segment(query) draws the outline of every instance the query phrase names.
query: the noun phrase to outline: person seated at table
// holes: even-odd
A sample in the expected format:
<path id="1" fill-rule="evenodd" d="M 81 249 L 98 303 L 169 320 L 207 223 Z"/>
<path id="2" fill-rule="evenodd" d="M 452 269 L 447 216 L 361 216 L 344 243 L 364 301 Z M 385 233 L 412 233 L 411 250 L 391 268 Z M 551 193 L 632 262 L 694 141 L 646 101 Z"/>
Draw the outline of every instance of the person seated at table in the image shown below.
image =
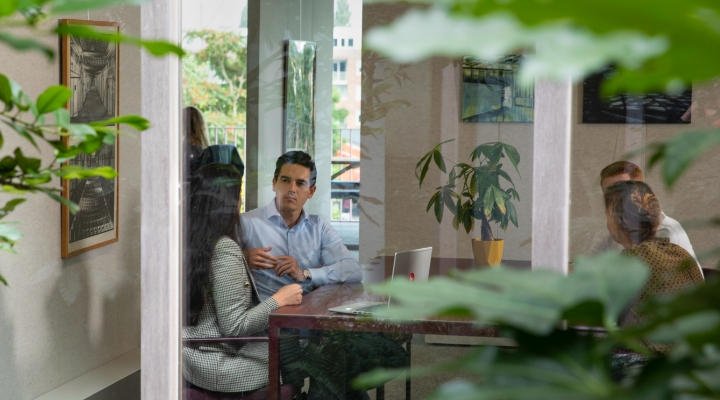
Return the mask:
<path id="1" fill-rule="evenodd" d="M 241 234 L 244 253 L 257 283 L 261 300 L 270 297 L 286 284 L 299 283 L 303 288 L 303 292 L 308 293 L 315 287 L 327 284 L 361 282 L 363 276 L 360 264 L 352 256 L 331 224 L 321 216 L 308 214 L 303 207 L 316 191 L 316 166 L 310 155 L 301 151 L 290 151 L 277 158 L 272 184 L 275 198 L 264 207 L 241 214 Z M 351 381 L 361 373 L 380 367 L 395 368 L 406 367 L 409 359 L 404 349 L 389 336 L 375 333 L 349 332 L 331 332 L 312 336 L 300 355 L 280 354 L 281 359 L 301 360 L 293 364 L 294 369 L 305 371 L 311 376 L 308 399 L 368 399 L 367 393 L 363 390 L 354 390 Z M 284 330 L 281 342 L 291 342 L 292 334 Z"/>
<path id="2" fill-rule="evenodd" d="M 241 214 L 241 236 L 245 257 L 257 283 L 261 300 L 268 298 L 284 285 L 298 282 L 303 288 L 304 293 L 308 293 L 314 287 L 335 283 L 351 283 L 360 282 L 363 276 L 360 265 L 344 245 L 342 239 L 328 221 L 320 216 L 307 213 L 304 209 L 306 202 L 312 198 L 317 188 L 316 184 L 317 170 L 310 155 L 301 151 L 289 151 L 278 158 L 271 186 L 276 196 L 266 206 Z"/>
<path id="3" fill-rule="evenodd" d="M 233 336 L 264 336 L 268 325 L 268 317 L 271 312 L 283 306 L 300 304 L 302 300 L 302 288 L 296 284 L 283 285 L 272 295 L 260 301 L 252 275 L 247 267 L 235 230 L 238 221 L 242 175 L 234 165 L 212 163 L 200 167 L 191 178 L 191 186 L 189 220 L 189 240 L 185 256 L 185 290 L 187 313 L 183 321 L 182 338 L 207 338 Z M 268 382 L 268 344 L 264 342 L 252 342 L 240 345 L 224 343 L 187 345 L 183 347 L 183 375 L 187 381 L 200 388 L 216 392 L 250 392 L 266 386 Z"/>
<path id="4" fill-rule="evenodd" d="M 677 292 L 689 287 L 702 284 L 704 280 L 700 268 L 690 253 L 678 245 L 671 243 L 668 238 L 656 237 L 663 218 L 661 206 L 656 196 L 648 185 L 640 181 L 623 180 L 611 184 L 605 188 L 604 196 L 608 230 L 613 240 L 623 247 L 622 254 L 640 258 L 650 269 L 650 278 L 641 291 L 637 299 L 623 314 L 619 322 L 620 326 L 633 326 L 643 322 L 644 317 L 639 311 L 643 303 L 651 297 Z M 655 352 L 666 352 L 668 347 L 656 343 L 646 342 L 647 346 Z"/>
<path id="5" fill-rule="evenodd" d="M 636 181 L 643 182 L 643 172 L 636 164 L 626 161 L 617 161 L 603 168 L 600 174 L 600 183 L 603 193 L 609 185 L 615 182 L 631 180 Z M 698 261 L 694 252 L 688 236 L 678 221 L 669 217 L 663 212 L 660 213 L 660 222 L 657 231 L 656 236 L 662 238 L 668 238 L 669 242 L 677 245 L 685 249 L 693 258 L 697 263 Z M 590 253 L 595 254 L 605 251 L 612 250 L 621 251 L 622 247 L 614 241 L 610 234 L 604 234 L 600 240 L 594 243 Z"/>

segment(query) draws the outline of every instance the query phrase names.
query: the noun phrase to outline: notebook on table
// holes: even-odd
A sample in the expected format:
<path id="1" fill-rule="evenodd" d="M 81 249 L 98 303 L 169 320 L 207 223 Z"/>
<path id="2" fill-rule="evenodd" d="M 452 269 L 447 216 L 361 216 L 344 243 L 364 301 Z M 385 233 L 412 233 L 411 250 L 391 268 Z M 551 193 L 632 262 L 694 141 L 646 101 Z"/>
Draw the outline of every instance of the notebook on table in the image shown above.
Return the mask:
<path id="1" fill-rule="evenodd" d="M 427 282 L 429 276 L 429 272 L 432 253 L 432 247 L 423 248 L 395 253 L 392 274 L 390 280 L 399 279 L 405 279 L 415 282 Z M 387 308 L 391 303 L 391 297 L 387 301 L 381 302 L 375 302 L 367 301 L 352 303 L 330 308 L 329 311 L 338 313 L 360 315 L 370 315 L 379 308 Z"/>

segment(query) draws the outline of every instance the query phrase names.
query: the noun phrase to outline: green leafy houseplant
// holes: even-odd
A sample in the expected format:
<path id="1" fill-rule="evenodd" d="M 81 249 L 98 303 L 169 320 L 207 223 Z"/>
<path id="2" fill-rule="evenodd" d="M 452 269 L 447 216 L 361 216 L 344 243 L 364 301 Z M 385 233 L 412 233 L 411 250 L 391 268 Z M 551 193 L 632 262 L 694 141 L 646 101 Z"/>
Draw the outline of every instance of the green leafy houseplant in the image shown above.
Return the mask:
<path id="1" fill-rule="evenodd" d="M 453 214 L 453 226 L 457 231 L 461 224 L 468 234 L 473 229 L 476 220 L 481 221 L 481 240 L 486 241 L 494 240 L 490 222 L 498 222 L 501 229 L 506 230 L 509 223 L 518 226 L 516 209 L 511 200 L 519 200 L 519 195 L 511 178 L 503 168 L 503 159 L 508 160 L 519 174 L 518 165 L 521 157 L 515 147 L 501 142 L 494 142 L 482 144 L 476 147 L 469 156 L 471 163 L 458 163 L 449 168 L 449 174 L 441 149 L 442 145 L 455 139 L 451 139 L 437 145 L 422 157 L 416 166 L 415 172 L 421 188 L 431 163 L 435 164 L 440 171 L 448 174 L 448 183 L 437 188 L 427 205 L 426 212 L 433 208 L 438 222 L 442 221 L 445 207 Z M 502 189 L 500 177 L 513 186 L 506 189 Z"/>
<path id="2" fill-rule="evenodd" d="M 0 192 L 9 198 L 0 210 L 0 219 L 7 217 L 15 208 L 26 200 L 24 196 L 33 193 L 43 193 L 66 206 L 73 214 L 79 209 L 78 205 L 60 195 L 60 189 L 52 183 L 55 178 L 68 179 L 81 179 L 96 176 L 112 179 L 118 174 L 112 167 L 85 168 L 75 165 L 61 165 L 81 154 L 91 154 L 99 150 L 103 144 L 113 144 L 120 131 L 114 127 L 120 125 L 142 131 L 150 127 L 149 121 L 139 116 L 127 115 L 88 124 L 71 123 L 68 111 L 63 108 L 72 95 L 70 88 L 60 85 L 48 87 L 36 98 L 31 97 L 12 79 L 0 72 Z M 18 51 L 38 51 L 50 60 L 54 59 L 55 50 L 46 46 L 37 37 L 41 35 L 69 35 L 106 41 L 127 43 L 140 46 L 155 56 L 170 54 L 183 55 L 182 49 L 174 44 L 161 41 L 150 41 L 121 34 L 111 34 L 100 32 L 88 26 L 60 26 L 47 30 L 41 27 L 42 23 L 58 14 L 69 13 L 110 6 L 142 3 L 137 0 L 1 0 L 0 5 L 0 43 Z M 36 149 L 52 148 L 54 153 L 53 161 L 43 166 L 41 159 L 26 156 L 21 146 L 11 149 L 3 148 L 7 135 L 12 133 L 19 136 Z M 0 221 L 0 250 L 14 252 L 13 247 L 23 235 L 11 222 Z M 26 32 L 26 36 L 17 36 L 16 32 Z M 0 283 L 8 284 L 0 274 Z M 30 28 L 26 30 L 13 30 L 20 27 Z M 62 138 L 69 138 L 69 146 Z"/>

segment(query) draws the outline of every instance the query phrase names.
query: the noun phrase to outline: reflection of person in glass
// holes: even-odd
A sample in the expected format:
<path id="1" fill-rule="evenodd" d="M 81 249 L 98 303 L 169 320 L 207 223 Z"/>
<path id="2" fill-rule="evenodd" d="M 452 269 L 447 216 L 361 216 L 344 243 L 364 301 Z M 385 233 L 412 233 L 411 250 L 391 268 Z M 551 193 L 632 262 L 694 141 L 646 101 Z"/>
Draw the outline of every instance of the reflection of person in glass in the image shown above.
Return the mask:
<path id="1" fill-rule="evenodd" d="M 205 121 L 200 110 L 195 107 L 190 106 L 183 108 L 184 150 L 191 174 L 197 167 L 197 160 L 201 153 L 209 145 L 207 137 Z"/>
<path id="2" fill-rule="evenodd" d="M 614 241 L 623 246 L 622 254 L 637 257 L 650 268 L 650 278 L 642 290 L 636 303 L 627 310 L 621 318 L 620 325 L 625 326 L 637 325 L 643 321 L 643 317 L 639 311 L 642 303 L 653 296 L 672 293 L 704 282 L 700 268 L 691 255 L 680 246 L 670 243 L 669 239 L 656 237 L 662 218 L 662 211 L 659 201 L 649 186 L 642 182 L 629 180 L 612 183 L 605 189 L 604 194 L 608 229 Z M 664 345 L 646 342 L 653 351 L 664 352 L 668 349 Z"/>
<path id="3" fill-rule="evenodd" d="M 246 263 L 235 233 L 239 218 L 240 193 L 242 176 L 233 165 L 213 163 L 200 167 L 191 180 L 189 227 L 189 242 L 185 259 L 185 291 L 188 310 L 184 320 L 183 338 L 207 338 L 227 336 L 264 336 L 270 313 L 282 306 L 301 304 L 302 292 L 300 285 L 294 284 L 281 287 L 277 292 L 261 301 L 258 295 L 254 281 Z M 266 342 L 253 342 L 240 345 L 216 344 L 188 345 L 183 347 L 183 374 L 186 380 L 199 388 L 219 392 L 248 392 L 264 387 L 268 382 L 268 348 Z"/>
<path id="4" fill-rule="evenodd" d="M 643 172 L 636 164 L 626 161 L 617 161 L 607 166 L 601 171 L 600 178 L 601 187 L 603 191 L 614 182 L 631 180 L 643 182 Z M 688 236 L 678 221 L 669 217 L 661 211 L 659 225 L 657 231 L 657 237 L 668 238 L 670 242 L 679 246 L 686 250 L 693 258 L 697 263 L 697 258 L 694 252 Z M 613 250 L 619 251 L 623 249 L 608 235 L 603 235 L 600 241 L 593 244 L 591 254 L 596 254 L 604 251 Z"/>

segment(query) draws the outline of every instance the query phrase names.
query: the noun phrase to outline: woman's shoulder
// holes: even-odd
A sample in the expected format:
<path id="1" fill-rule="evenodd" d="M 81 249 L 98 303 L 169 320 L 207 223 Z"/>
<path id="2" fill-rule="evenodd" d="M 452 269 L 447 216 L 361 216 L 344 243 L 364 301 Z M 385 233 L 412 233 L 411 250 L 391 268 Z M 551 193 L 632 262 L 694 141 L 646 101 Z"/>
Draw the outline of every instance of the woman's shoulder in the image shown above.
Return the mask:
<path id="1" fill-rule="evenodd" d="M 240 245 L 234 240 L 228 236 L 223 236 L 219 238 L 215 245 L 215 252 L 221 251 L 226 252 L 237 252 L 242 253 Z"/>

